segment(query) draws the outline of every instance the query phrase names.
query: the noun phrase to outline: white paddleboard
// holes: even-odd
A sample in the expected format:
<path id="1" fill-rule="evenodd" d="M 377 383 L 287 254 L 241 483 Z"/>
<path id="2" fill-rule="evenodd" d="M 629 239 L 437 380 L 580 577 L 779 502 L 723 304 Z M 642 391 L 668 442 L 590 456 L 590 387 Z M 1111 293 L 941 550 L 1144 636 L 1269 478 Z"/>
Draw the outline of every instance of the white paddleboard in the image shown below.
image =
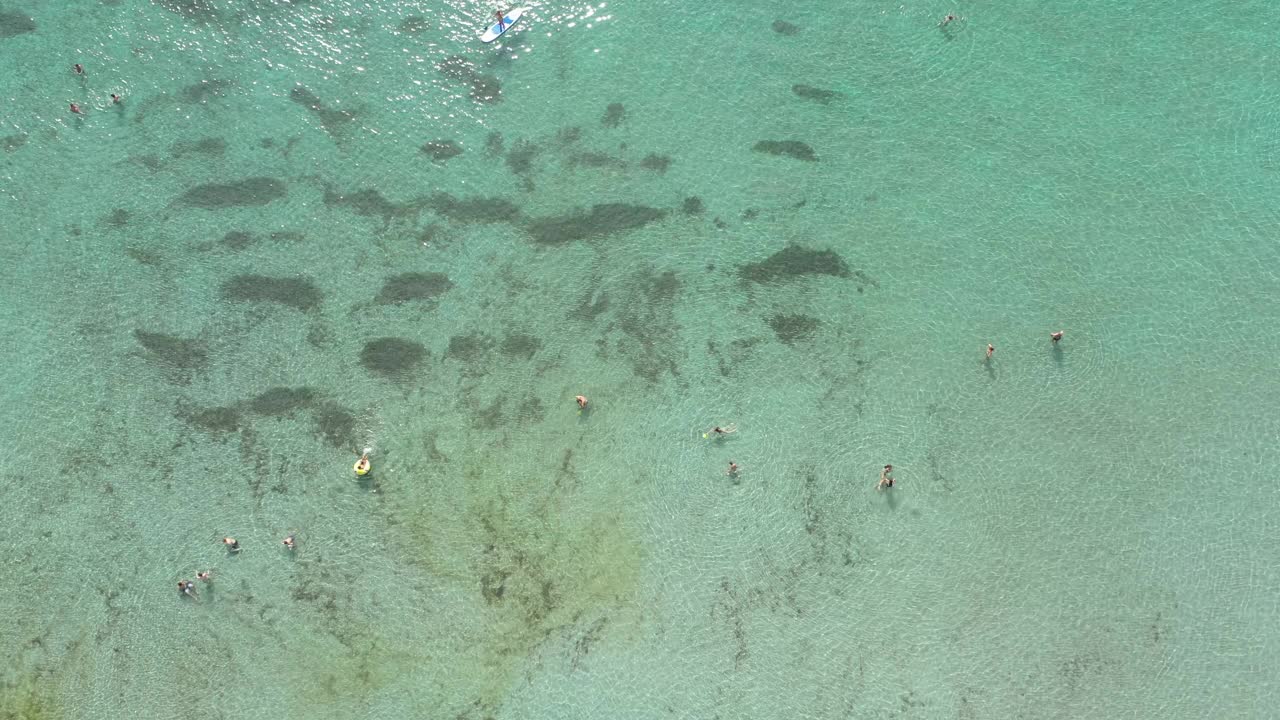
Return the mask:
<path id="1" fill-rule="evenodd" d="M 485 30 L 481 37 L 482 42 L 486 43 L 491 42 L 501 36 L 517 22 L 524 12 L 525 8 L 514 8 L 504 14 L 501 29 L 496 23 Z"/>

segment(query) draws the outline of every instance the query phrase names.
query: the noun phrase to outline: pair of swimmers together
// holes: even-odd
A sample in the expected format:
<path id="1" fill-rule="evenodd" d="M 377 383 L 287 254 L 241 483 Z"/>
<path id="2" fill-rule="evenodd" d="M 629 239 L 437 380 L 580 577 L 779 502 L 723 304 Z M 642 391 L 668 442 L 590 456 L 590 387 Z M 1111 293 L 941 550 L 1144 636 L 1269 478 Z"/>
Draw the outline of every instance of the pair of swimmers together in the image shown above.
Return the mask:
<path id="1" fill-rule="evenodd" d="M 1052 345 L 1057 346 L 1062 339 L 1065 333 L 1064 329 L 1050 333 Z M 986 359 L 991 360 L 995 350 L 994 345 L 989 343 L 986 349 Z"/>
<path id="2" fill-rule="evenodd" d="M 181 594 L 194 599 L 198 599 L 198 594 L 195 589 L 195 582 L 188 580 L 180 580 L 178 583 L 178 589 Z M 208 570 L 197 573 L 196 578 L 207 583 L 212 582 L 211 570 Z"/>
<path id="3" fill-rule="evenodd" d="M 241 546 L 235 538 L 231 537 L 224 537 L 221 542 L 227 546 L 229 551 L 233 553 L 237 553 L 241 551 Z M 282 540 L 282 543 L 287 549 L 292 550 L 296 549 L 296 533 L 292 532 Z"/>

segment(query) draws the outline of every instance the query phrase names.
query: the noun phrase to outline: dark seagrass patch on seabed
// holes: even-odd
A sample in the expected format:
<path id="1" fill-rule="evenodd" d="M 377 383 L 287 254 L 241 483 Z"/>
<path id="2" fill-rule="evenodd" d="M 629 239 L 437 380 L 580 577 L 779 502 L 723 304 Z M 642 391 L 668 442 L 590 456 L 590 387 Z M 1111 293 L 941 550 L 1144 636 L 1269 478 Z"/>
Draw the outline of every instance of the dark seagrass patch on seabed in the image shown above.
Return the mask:
<path id="1" fill-rule="evenodd" d="M 460 155 L 463 154 L 463 148 L 456 142 L 452 140 L 431 140 L 421 146 L 421 152 L 431 157 L 434 162 L 443 162 Z"/>
<path id="2" fill-rule="evenodd" d="M 808 315 L 800 314 L 789 314 L 779 313 L 771 316 L 767 319 L 767 323 L 782 343 L 790 345 L 798 341 L 807 339 L 815 333 L 821 326 L 821 321 Z"/>
<path id="3" fill-rule="evenodd" d="M 157 172 L 163 168 L 163 163 L 158 155 L 150 154 L 135 156 L 130 156 L 126 161 L 143 168 L 153 173 Z"/>
<path id="4" fill-rule="evenodd" d="M 500 81 L 494 76 L 476 71 L 474 65 L 463 56 L 453 55 L 436 64 L 437 71 L 446 78 L 453 81 L 469 85 L 471 98 L 477 102 L 488 103 L 494 103 L 502 100 Z"/>
<path id="5" fill-rule="evenodd" d="M 791 23 L 779 19 L 774 21 L 771 26 L 774 32 L 785 36 L 795 36 L 801 31 L 800 27 Z"/>
<path id="6" fill-rule="evenodd" d="M 371 217 L 380 217 L 388 226 L 393 219 L 413 217 L 420 212 L 421 204 L 417 202 L 396 203 L 389 200 L 376 189 L 366 189 L 350 192 L 341 192 L 326 186 L 323 197 L 323 202 L 327 207 L 341 208 L 360 216 Z"/>
<path id="7" fill-rule="evenodd" d="M 243 250 L 261 239 L 245 231 L 237 231 L 233 230 L 226 233 L 219 242 L 224 246 L 235 251 Z M 302 233 L 295 231 L 274 231 L 265 237 L 271 241 L 292 243 L 304 241 L 305 237 Z"/>
<path id="8" fill-rule="evenodd" d="M 187 206 L 213 210 L 236 207 L 265 205 L 287 195 L 287 186 L 283 181 L 268 177 L 253 177 L 228 183 L 212 183 L 199 185 L 189 190 L 178 198 L 178 202 Z"/>
<path id="9" fill-rule="evenodd" d="M 623 169 L 628 165 L 623 158 L 612 156 L 605 153 L 593 151 L 584 151 L 569 155 L 566 160 L 566 165 L 570 167 L 579 166 L 598 169 L 604 168 Z"/>
<path id="10" fill-rule="evenodd" d="M 504 151 L 504 138 L 502 133 L 497 131 L 491 131 L 486 138 L 486 152 L 491 155 L 501 155 Z"/>
<path id="11" fill-rule="evenodd" d="M 316 432 L 335 448 L 352 448 L 355 431 L 356 419 L 353 413 L 344 407 L 331 403 L 325 403 L 314 409 L 313 416 Z"/>
<path id="12" fill-rule="evenodd" d="M 642 160 L 640 164 L 642 168 L 654 171 L 663 174 L 668 170 L 672 162 L 672 158 L 669 156 L 651 153 Z"/>
<path id="13" fill-rule="evenodd" d="M 122 228 L 127 225 L 133 214 L 122 208 L 115 208 L 112 212 L 102 218 L 102 223 L 113 228 Z"/>
<path id="14" fill-rule="evenodd" d="M 445 358 L 456 360 L 469 367 L 473 372 L 486 361 L 495 344 L 494 338 L 481 332 L 477 332 L 466 335 L 456 335 L 451 337 L 445 354 Z"/>
<path id="15" fill-rule="evenodd" d="M 776 156 L 786 156 L 808 162 L 816 162 L 818 159 L 812 147 L 803 142 L 792 140 L 760 140 L 752 147 L 753 151 Z"/>
<path id="16" fill-rule="evenodd" d="M 741 265 L 737 273 L 743 280 L 759 283 L 769 283 L 811 275 L 827 275 L 844 278 L 849 277 L 850 271 L 843 259 L 832 250 L 813 250 L 790 245 L 759 262 Z"/>
<path id="17" fill-rule="evenodd" d="M 518 175 L 528 174 L 533 168 L 533 161 L 540 152 L 540 148 L 535 144 L 529 141 L 521 139 L 516 141 L 507 155 L 505 162 L 508 168 L 514 173 Z"/>
<path id="18" fill-rule="evenodd" d="M 615 350 L 625 356 L 634 375 L 651 384 L 659 383 L 667 373 L 676 378 L 680 373 L 677 360 L 684 354 L 680 342 L 680 326 L 674 311 L 682 286 L 679 276 L 672 270 L 658 272 L 648 266 L 630 276 L 627 301 L 622 303 L 612 326 L 625 333 L 626 338 L 615 343 Z"/>
<path id="19" fill-rule="evenodd" d="M 167 366 L 182 370 L 197 370 L 205 368 L 208 364 L 208 352 L 203 342 L 160 333 L 155 333 L 134 329 L 135 340 L 148 352 L 148 356 Z"/>
<path id="20" fill-rule="evenodd" d="M 22 13 L 0 9 L 0 39 L 5 39 L 36 31 L 36 24 L 32 18 Z"/>
<path id="21" fill-rule="evenodd" d="M 224 97 L 227 91 L 232 85 L 231 81 L 216 79 L 211 80 L 204 80 L 184 87 L 178 94 L 179 99 L 189 104 L 205 104 L 210 97 Z"/>
<path id="22" fill-rule="evenodd" d="M 225 154 L 227 147 L 227 143 L 225 139 L 218 137 L 208 137 L 193 141 L 181 141 L 174 143 L 171 147 L 171 156 L 175 158 L 181 158 L 187 155 L 200 155 L 208 157 L 219 157 Z"/>
<path id="23" fill-rule="evenodd" d="M 563 147 L 567 147 L 580 141 L 584 135 L 581 126 L 565 126 L 558 129 L 555 136 L 556 143 Z"/>
<path id="24" fill-rule="evenodd" d="M 251 411 L 259 415 L 270 416 L 282 416 L 294 414 L 299 410 L 309 408 L 318 396 L 314 389 L 307 387 L 290 388 L 286 387 L 273 387 L 259 394 L 249 401 L 248 406 Z"/>
<path id="25" fill-rule="evenodd" d="M 360 355 L 360 362 L 370 373 L 391 378 L 397 378 L 417 368 L 429 353 L 423 345 L 413 341 L 392 337 L 385 337 L 367 341 Z"/>
<path id="26" fill-rule="evenodd" d="M 837 92 L 823 89 L 803 84 L 794 84 L 792 87 L 792 92 L 799 97 L 821 103 L 828 103 L 839 95 Z"/>
<path id="27" fill-rule="evenodd" d="M 498 197 L 478 197 L 458 199 L 447 193 L 435 193 L 425 202 L 429 208 L 439 215 L 457 223 L 480 223 L 513 222 L 519 218 L 520 210 L 516 204 L 506 199 Z"/>
<path id="28" fill-rule="evenodd" d="M 141 247 L 133 246 L 126 246 L 124 249 L 124 254 L 134 261 L 146 266 L 157 267 L 161 265 L 163 261 L 162 256 L 158 253 Z"/>
<path id="29" fill-rule="evenodd" d="M 399 32 L 412 35 L 417 35 L 430 29 L 429 21 L 424 16 L 418 15 L 413 15 L 405 18 L 398 26 Z"/>
<path id="30" fill-rule="evenodd" d="M 453 283 L 444 273 L 430 273 L 411 272 L 391 276 L 385 279 L 383 286 L 375 300 L 378 304 L 401 304 L 413 301 L 432 300 L 454 287 Z"/>
<path id="31" fill-rule="evenodd" d="M 223 283 L 221 290 L 225 299 L 240 302 L 271 302 L 287 306 L 305 312 L 319 307 L 323 299 L 323 294 L 317 286 L 309 280 L 301 278 L 283 278 L 249 274 L 237 275 Z"/>
<path id="32" fill-rule="evenodd" d="M 506 356 L 512 358 L 521 358 L 527 360 L 531 359 L 543 346 L 542 340 L 535 336 L 524 333 L 516 332 L 505 335 L 498 349 Z"/>
<path id="33" fill-rule="evenodd" d="M 639 228 L 665 217 L 668 211 L 644 206 L 619 203 L 593 205 L 590 212 L 584 213 L 580 211 L 563 215 L 534 219 L 527 224 L 526 229 L 536 242 L 543 245 L 556 245 L 574 241 L 604 237 L 625 231 Z"/>
<path id="34" fill-rule="evenodd" d="M 697 196 L 692 196 L 684 199 L 682 203 L 681 210 L 685 215 L 699 215 L 705 212 L 705 206 L 703 200 Z"/>
<path id="35" fill-rule="evenodd" d="M 28 143 L 28 135 L 24 133 L 19 133 L 6 136 L 0 138 L 0 148 L 7 152 L 14 152 Z"/>
<path id="36" fill-rule="evenodd" d="M 331 108 L 312 92 L 304 86 L 298 85 L 291 90 L 289 96 L 290 101 L 304 107 L 316 117 L 327 132 L 334 133 L 339 130 L 346 124 L 354 120 L 356 116 L 354 112 L 349 110 L 339 110 Z"/>
<path id="37" fill-rule="evenodd" d="M 617 128 L 625 119 L 625 109 L 623 103 L 610 103 L 607 107 L 601 121 L 602 125 L 607 128 Z"/>
<path id="38" fill-rule="evenodd" d="M 568 318 L 588 322 L 592 322 L 609 308 L 609 295 L 603 290 L 589 287 L 583 294 L 581 298 L 568 313 Z"/>
<path id="39" fill-rule="evenodd" d="M 233 407 L 189 408 L 181 405 L 175 413 L 178 418 L 197 429 L 219 436 L 240 431 L 241 426 L 241 416 L 239 411 Z"/>

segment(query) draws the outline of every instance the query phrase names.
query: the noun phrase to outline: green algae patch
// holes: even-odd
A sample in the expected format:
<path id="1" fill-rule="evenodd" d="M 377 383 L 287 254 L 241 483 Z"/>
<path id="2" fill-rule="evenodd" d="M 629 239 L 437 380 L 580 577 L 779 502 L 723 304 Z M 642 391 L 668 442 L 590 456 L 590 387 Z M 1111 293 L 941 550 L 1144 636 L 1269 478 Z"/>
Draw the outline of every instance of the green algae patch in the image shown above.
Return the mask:
<path id="1" fill-rule="evenodd" d="M 298 673 L 292 677 L 289 687 L 296 698 L 294 707 L 305 708 L 309 717 L 354 717 L 371 700 L 403 680 L 405 673 L 418 671 L 429 662 L 428 658 L 399 647 L 404 642 L 395 638 L 382 637 L 350 617 L 344 617 L 342 622 L 343 632 L 326 646 L 320 645 L 313 648 L 314 652 L 298 654 L 296 661 Z"/>
<path id="2" fill-rule="evenodd" d="M 577 481 L 569 464 L 548 470 L 545 480 L 510 482 L 505 472 L 487 466 L 483 469 L 473 466 L 463 471 L 465 491 L 455 502 L 432 505 L 407 513 L 408 517 L 392 519 L 408 561 L 456 588 L 474 601 L 466 613 L 476 621 L 455 640 L 455 647 L 465 648 L 452 664 L 469 669 L 466 681 L 473 707 L 494 713 L 543 644 L 589 632 L 594 640 L 616 640 L 628 634 L 637 617 L 637 597 L 644 552 L 635 531 L 618 504 L 576 496 Z"/>
<path id="3" fill-rule="evenodd" d="M 35 675 L 26 675 L 17 681 L 0 685 L 0 720 L 59 720 L 67 716 L 53 701 L 48 695 L 47 689 Z"/>

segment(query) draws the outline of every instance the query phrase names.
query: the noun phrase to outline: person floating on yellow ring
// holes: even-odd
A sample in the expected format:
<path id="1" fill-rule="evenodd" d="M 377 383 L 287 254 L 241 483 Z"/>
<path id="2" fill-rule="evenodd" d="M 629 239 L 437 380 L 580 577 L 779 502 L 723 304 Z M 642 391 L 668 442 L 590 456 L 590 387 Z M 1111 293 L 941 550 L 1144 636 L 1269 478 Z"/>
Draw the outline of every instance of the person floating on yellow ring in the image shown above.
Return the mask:
<path id="1" fill-rule="evenodd" d="M 357 476 L 365 476 L 371 471 L 371 464 L 369 458 L 372 448 L 365 448 L 363 453 L 358 461 L 354 464 L 354 471 Z"/>

